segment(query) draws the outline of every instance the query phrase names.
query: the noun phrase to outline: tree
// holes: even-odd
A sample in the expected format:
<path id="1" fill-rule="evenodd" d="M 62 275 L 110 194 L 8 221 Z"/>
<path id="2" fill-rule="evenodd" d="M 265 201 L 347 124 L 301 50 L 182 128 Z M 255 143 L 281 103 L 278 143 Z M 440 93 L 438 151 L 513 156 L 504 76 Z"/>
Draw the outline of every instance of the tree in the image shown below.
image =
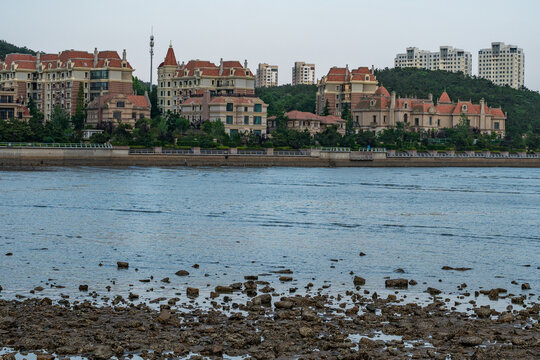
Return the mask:
<path id="1" fill-rule="evenodd" d="M 158 106 L 157 86 L 153 85 L 152 88 L 151 92 L 149 93 L 149 97 L 151 105 L 151 118 L 153 119 L 161 115 L 161 112 Z"/>
<path id="2" fill-rule="evenodd" d="M 86 118 L 86 107 L 84 97 L 84 90 L 81 82 L 79 86 L 77 98 L 75 114 L 73 116 L 71 120 L 74 128 L 77 132 L 83 129 Z"/>
<path id="3" fill-rule="evenodd" d="M 50 134 L 56 142 L 64 142 L 68 141 L 73 135 L 73 130 L 71 126 L 71 121 L 69 113 L 65 110 L 61 108 L 58 105 L 54 107 L 53 112 L 51 116 L 51 120 L 47 124 L 48 129 L 50 130 Z"/>
<path id="4" fill-rule="evenodd" d="M 325 105 L 323 109 L 322 114 L 324 116 L 328 116 L 330 114 L 330 110 L 329 101 L 330 100 L 326 99 Z"/>
<path id="5" fill-rule="evenodd" d="M 351 135 L 355 133 L 353 119 L 352 121 L 352 116 L 351 112 L 349 108 L 349 104 L 345 102 L 341 116 L 342 119 L 346 120 L 346 135 Z"/>

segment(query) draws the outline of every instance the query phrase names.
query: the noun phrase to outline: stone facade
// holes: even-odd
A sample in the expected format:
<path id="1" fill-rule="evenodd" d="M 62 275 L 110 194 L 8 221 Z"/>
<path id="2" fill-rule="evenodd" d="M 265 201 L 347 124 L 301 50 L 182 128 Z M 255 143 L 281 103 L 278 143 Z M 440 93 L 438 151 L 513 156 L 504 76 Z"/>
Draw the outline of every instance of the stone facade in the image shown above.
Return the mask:
<path id="1" fill-rule="evenodd" d="M 202 97 L 192 97 L 184 101 L 181 107 L 181 114 L 193 124 L 199 125 L 206 121 L 220 121 L 224 123 L 225 130 L 227 134 L 232 135 L 239 133 L 246 134 L 250 132 L 260 136 L 265 136 L 267 132 L 267 105 L 260 99 L 255 97 L 241 96 L 211 96 L 208 90 Z"/>
<path id="2" fill-rule="evenodd" d="M 87 118 L 86 125 L 96 128 L 101 124 L 110 122 L 115 126 L 121 123 L 133 126 L 137 120 L 146 118 L 149 119 L 151 106 L 149 99 L 147 95 L 141 96 L 136 95 L 110 94 L 97 98 L 88 105 L 87 110 Z"/>
<path id="3" fill-rule="evenodd" d="M 408 47 L 406 53 L 397 54 L 394 61 L 395 67 L 405 68 L 410 67 L 432 70 L 442 70 L 452 72 L 461 72 L 468 76 L 472 76 L 472 57 L 471 53 L 460 49 L 455 49 L 450 46 L 441 46 L 438 52 L 431 52 L 424 50 L 420 50 L 415 47 Z"/>
<path id="4" fill-rule="evenodd" d="M 308 64 L 304 62 L 295 62 L 295 63 L 292 69 L 292 85 L 310 85 L 315 84 L 315 64 Z"/>
<path id="5" fill-rule="evenodd" d="M 524 86 L 524 56 L 523 49 L 519 48 L 515 45 L 506 45 L 501 42 L 493 42 L 491 48 L 483 49 L 479 51 L 479 65 L 478 69 L 479 77 L 487 79 L 500 86 L 508 85 L 514 88 L 518 89 Z"/>
<path id="6" fill-rule="evenodd" d="M 332 67 L 327 74 L 319 80 L 316 101 L 316 114 L 322 115 L 327 102 L 329 107 L 329 115 L 335 115 L 341 117 L 342 110 L 347 106 L 351 109 L 363 96 L 375 93 L 378 83 L 373 73 L 374 69 L 370 69 L 366 67 L 360 67 L 356 69 L 349 70 L 348 64 L 345 68 Z"/>
<path id="7" fill-rule="evenodd" d="M 125 49 L 121 58 L 116 51 L 99 51 L 95 49 L 93 54 L 84 51 L 66 50 L 56 54 L 47 54 L 39 53 L 35 56 L 23 54 L 9 54 L 4 61 L 0 63 L 0 84 L 16 90 L 17 98 L 25 104 L 31 96 L 34 100 L 38 109 L 45 114 L 45 120 L 49 119 L 55 106 L 59 106 L 74 115 L 75 111 L 79 87 L 83 86 L 85 102 L 90 102 L 96 97 L 108 94 L 132 94 L 132 75 L 133 69 L 127 60 Z"/>
<path id="8" fill-rule="evenodd" d="M 362 98 L 352 110 L 353 121 L 356 129 L 368 130 L 376 132 L 396 126 L 398 122 L 402 122 L 407 127 L 416 131 L 425 130 L 437 130 L 445 128 L 452 128 L 460 124 L 463 115 L 467 117 L 470 126 L 484 133 L 496 133 L 504 136 L 506 116 L 500 108 L 489 108 L 483 99 L 478 104 L 474 104 L 470 101 L 463 101 L 459 100 L 455 103 L 451 101 L 447 93 L 443 93 L 435 104 L 431 95 L 428 99 L 396 98 L 395 92 L 390 93 L 382 86 L 377 89 L 375 94 Z"/>

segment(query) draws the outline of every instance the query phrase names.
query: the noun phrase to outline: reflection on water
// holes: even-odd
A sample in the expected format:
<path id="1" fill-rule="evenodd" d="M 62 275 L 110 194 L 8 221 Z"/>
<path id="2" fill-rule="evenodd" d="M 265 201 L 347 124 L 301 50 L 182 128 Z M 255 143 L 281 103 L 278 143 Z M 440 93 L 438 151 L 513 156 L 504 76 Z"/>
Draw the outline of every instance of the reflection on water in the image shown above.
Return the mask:
<path id="1" fill-rule="evenodd" d="M 88 284 L 91 289 L 101 291 L 109 284 L 114 292 L 160 290 L 159 278 L 171 277 L 171 288 L 178 289 L 188 284 L 202 288 L 244 280 L 242 276 L 266 273 L 282 267 L 293 269 L 295 282 L 286 286 L 303 287 L 308 281 L 320 286 L 329 280 L 333 289 L 351 288 L 351 271 L 367 279 L 366 288 L 380 290 L 386 277 L 405 277 L 420 282 L 411 292 L 423 292 L 428 285 L 456 294 L 457 285 L 466 282 L 469 289 L 504 287 L 517 294 L 521 288 L 510 281 L 529 282 L 533 290 L 539 287 L 540 245 L 540 169 L 468 169 L 464 168 L 338 169 L 271 168 L 261 169 L 215 168 L 179 169 L 153 168 L 108 169 L 90 168 L 59 168 L 37 172 L 0 172 L 0 284 L 4 289 L 0 296 L 28 295 L 35 286 L 45 287 L 41 295 L 54 296 L 77 291 L 79 284 Z M 470 271 L 460 272 L 440 270 L 444 266 L 471 267 Z M 116 261 L 130 261 L 130 271 L 117 271 Z M 191 275 L 182 279 L 173 274 L 180 269 L 187 269 Z M 155 279 L 149 283 L 138 282 L 151 276 Z M 394 273 L 397 268 L 405 269 L 405 274 Z M 161 292 L 176 291 L 165 287 Z"/>

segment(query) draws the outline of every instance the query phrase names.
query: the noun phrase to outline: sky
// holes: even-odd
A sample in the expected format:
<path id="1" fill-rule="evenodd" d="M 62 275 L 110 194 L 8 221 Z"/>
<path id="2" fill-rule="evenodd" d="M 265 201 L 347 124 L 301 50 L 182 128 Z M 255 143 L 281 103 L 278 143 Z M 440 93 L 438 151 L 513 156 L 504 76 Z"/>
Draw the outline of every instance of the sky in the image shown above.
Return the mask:
<path id="1" fill-rule="evenodd" d="M 189 1 L 177 0 L 105 0 L 77 1 L 53 0 L 45 2 L 34 0 L 9 1 L 7 13 L 17 16 L 3 16 L 0 38 L 19 46 L 26 46 L 34 50 L 53 53 L 68 49 L 93 51 L 96 46 L 100 50 L 127 50 L 128 60 L 135 69 L 134 75 L 146 81 L 150 78 L 149 37 L 153 28 L 155 38 L 154 65 L 154 84 L 157 74 L 157 67 L 164 57 L 171 42 L 178 62 L 196 59 L 210 60 L 218 65 L 220 59 L 248 61 L 248 65 L 255 74 L 258 63 L 267 63 L 279 66 L 279 84 L 291 83 L 292 67 L 296 60 L 316 64 L 316 78 L 325 75 L 332 66 L 374 66 L 378 68 L 393 67 L 395 54 L 405 52 L 407 47 L 414 46 L 424 50 L 435 51 L 446 44 L 471 52 L 473 56 L 473 74 L 477 74 L 478 50 L 491 47 L 491 42 L 499 41 L 523 47 L 525 55 L 525 86 L 536 91 L 540 90 L 540 0 L 455 0 L 451 1 L 401 0 L 372 1 L 266 0 Z"/>

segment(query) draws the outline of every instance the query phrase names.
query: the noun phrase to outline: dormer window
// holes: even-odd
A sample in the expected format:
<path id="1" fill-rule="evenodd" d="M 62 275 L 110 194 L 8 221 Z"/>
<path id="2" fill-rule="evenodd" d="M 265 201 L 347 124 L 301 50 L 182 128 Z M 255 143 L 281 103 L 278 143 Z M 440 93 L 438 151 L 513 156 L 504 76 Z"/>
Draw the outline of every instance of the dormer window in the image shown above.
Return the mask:
<path id="1" fill-rule="evenodd" d="M 370 106 L 375 106 L 375 100 L 371 100 L 370 102 Z"/>
<path id="2" fill-rule="evenodd" d="M 462 112 L 467 112 L 467 105 L 463 104 L 465 105 L 462 105 Z"/>
<path id="3" fill-rule="evenodd" d="M 405 108 L 403 109 L 408 109 L 408 103 L 404 103 L 403 107 Z"/>
<path id="4" fill-rule="evenodd" d="M 366 75 L 365 78 L 366 81 L 369 81 L 370 79 L 369 75 Z"/>

